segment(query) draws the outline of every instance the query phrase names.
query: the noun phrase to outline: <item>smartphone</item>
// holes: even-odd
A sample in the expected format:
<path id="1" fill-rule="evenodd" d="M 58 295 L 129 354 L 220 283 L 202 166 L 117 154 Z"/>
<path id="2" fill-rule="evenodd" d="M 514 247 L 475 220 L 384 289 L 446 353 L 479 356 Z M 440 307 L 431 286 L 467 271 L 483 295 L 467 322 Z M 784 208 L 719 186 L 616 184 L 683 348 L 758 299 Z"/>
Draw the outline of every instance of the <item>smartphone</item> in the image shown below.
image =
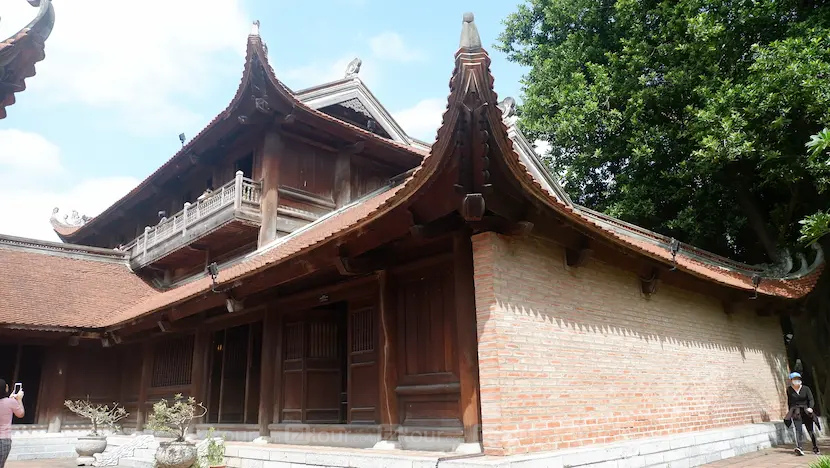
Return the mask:
<path id="1" fill-rule="evenodd" d="M 22 383 L 15 383 L 14 385 L 14 389 L 13 394 L 15 394 L 19 393 L 22 389 Z"/>

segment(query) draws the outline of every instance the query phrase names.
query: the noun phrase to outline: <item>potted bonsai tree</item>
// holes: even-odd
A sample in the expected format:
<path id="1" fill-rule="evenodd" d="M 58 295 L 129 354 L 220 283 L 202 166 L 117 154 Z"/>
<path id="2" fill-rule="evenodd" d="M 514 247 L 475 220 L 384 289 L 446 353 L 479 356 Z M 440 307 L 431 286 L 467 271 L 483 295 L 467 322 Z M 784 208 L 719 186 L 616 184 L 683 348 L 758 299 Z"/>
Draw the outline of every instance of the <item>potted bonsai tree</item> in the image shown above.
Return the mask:
<path id="1" fill-rule="evenodd" d="M 92 403 L 88 400 L 66 400 L 65 405 L 70 411 L 90 421 L 92 426 L 91 432 L 86 436 L 78 437 L 75 450 L 78 454 L 78 465 L 90 464 L 94 459 L 94 454 L 103 453 L 107 445 L 106 436 L 99 432 L 99 428 L 108 427 L 114 427 L 116 423 L 128 415 L 127 411 L 115 402 L 112 406 Z"/>
<path id="2" fill-rule="evenodd" d="M 224 457 L 224 438 L 220 438 L 214 437 L 214 429 L 210 428 L 206 438 L 204 450 L 204 458 L 200 466 L 203 468 L 225 468 Z"/>
<path id="3" fill-rule="evenodd" d="M 176 394 L 171 405 L 163 399 L 154 404 L 152 413 L 148 419 L 147 427 L 155 432 L 167 433 L 175 437 L 174 441 L 161 442 L 155 456 L 158 468 L 190 468 L 197 460 L 197 451 L 196 446 L 189 442 L 185 441 L 185 436 L 194 419 L 200 418 L 207 413 L 207 409 L 192 397 L 186 399 L 180 394 Z"/>

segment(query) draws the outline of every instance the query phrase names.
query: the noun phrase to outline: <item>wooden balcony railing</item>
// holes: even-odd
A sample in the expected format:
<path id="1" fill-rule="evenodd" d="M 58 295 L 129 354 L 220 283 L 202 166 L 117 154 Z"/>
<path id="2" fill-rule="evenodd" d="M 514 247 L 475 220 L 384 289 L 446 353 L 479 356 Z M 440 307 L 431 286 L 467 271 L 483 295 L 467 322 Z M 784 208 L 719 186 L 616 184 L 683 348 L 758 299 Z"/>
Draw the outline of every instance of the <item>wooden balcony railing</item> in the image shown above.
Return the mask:
<path id="1" fill-rule="evenodd" d="M 173 250 L 186 244 L 191 237 L 188 232 L 205 224 L 209 218 L 213 218 L 219 213 L 245 213 L 260 217 L 261 184 L 243 176 L 242 171 L 238 171 L 234 179 L 216 190 L 206 197 L 194 203 L 185 203 L 183 209 L 169 218 L 164 219 L 155 226 L 147 226 L 144 233 L 121 249 L 130 253 L 130 260 L 133 265 L 142 266 L 148 264 Z M 175 242 L 175 238 L 180 238 L 182 243 Z"/>

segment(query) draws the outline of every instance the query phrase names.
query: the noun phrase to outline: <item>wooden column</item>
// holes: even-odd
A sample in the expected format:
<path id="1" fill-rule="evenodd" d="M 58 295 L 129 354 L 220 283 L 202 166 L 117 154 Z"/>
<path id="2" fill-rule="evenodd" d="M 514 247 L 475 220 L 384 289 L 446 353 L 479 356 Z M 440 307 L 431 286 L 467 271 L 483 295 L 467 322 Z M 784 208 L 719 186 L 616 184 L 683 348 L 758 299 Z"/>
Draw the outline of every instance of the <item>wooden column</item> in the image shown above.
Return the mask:
<path id="1" fill-rule="evenodd" d="M 264 246 L 277 238 L 277 217 L 279 178 L 280 157 L 284 147 L 284 143 L 280 135 L 275 131 L 271 131 L 265 135 L 262 153 L 262 188 L 260 206 L 262 222 L 257 246 Z"/>
<path id="2" fill-rule="evenodd" d="M 153 342 L 145 342 L 142 346 L 142 360 L 141 373 L 138 396 L 136 416 L 136 432 L 143 431 L 146 418 L 149 410 L 146 406 L 152 371 L 152 360 L 153 356 L 152 351 Z"/>
<path id="3" fill-rule="evenodd" d="M 44 388 L 48 385 L 49 391 L 41 393 L 48 396 L 44 399 L 47 406 L 46 416 L 48 427 L 48 432 L 53 433 L 60 432 L 62 427 L 64 403 L 66 397 L 66 393 L 68 362 L 67 357 L 68 349 L 62 348 L 51 348 L 49 359 L 49 374 L 43 378 Z"/>
<path id="4" fill-rule="evenodd" d="M 337 208 L 341 208 L 351 201 L 351 156 L 347 153 L 342 152 L 337 155 L 334 174 L 334 200 Z"/>
<path id="5" fill-rule="evenodd" d="M 379 404 L 382 436 L 383 440 L 397 440 L 397 430 L 399 423 L 397 394 L 395 390 L 398 382 L 396 352 L 396 317 L 395 310 L 391 302 L 391 294 L 387 270 L 377 272 L 379 295 L 378 299 L 379 335 L 379 388 L 380 400 Z"/>
<path id="6" fill-rule="evenodd" d="M 481 441 L 480 432 L 481 428 L 477 340 L 474 275 L 471 238 L 468 230 L 462 230 L 454 235 L 453 242 L 454 270 L 456 306 L 457 341 L 458 351 L 462 422 L 464 429 L 465 443 L 477 442 Z"/>
<path id="7" fill-rule="evenodd" d="M 275 359 L 278 342 L 279 322 L 274 305 L 269 305 L 265 312 L 263 321 L 262 336 L 259 411 L 258 418 L 260 436 L 265 437 L 270 436 L 269 424 L 273 421 L 274 405 L 275 372 L 276 364 Z"/>
<path id="8" fill-rule="evenodd" d="M 194 346 L 192 367 L 191 374 L 191 395 L 199 402 L 205 402 L 207 397 L 206 387 L 205 385 L 207 376 L 208 360 L 210 353 L 211 338 L 210 334 L 207 330 L 201 329 L 196 332 L 194 339 Z M 196 424 L 204 423 L 204 416 L 191 425 L 191 433 L 196 433 Z"/>

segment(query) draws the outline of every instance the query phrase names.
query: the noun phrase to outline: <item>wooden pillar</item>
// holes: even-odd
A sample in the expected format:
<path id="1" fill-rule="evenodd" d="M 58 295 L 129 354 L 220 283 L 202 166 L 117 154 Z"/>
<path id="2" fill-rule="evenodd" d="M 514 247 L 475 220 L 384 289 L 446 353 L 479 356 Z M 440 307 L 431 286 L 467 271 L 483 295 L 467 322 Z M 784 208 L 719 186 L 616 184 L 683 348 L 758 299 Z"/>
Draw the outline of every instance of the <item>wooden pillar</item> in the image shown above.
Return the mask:
<path id="1" fill-rule="evenodd" d="M 194 346 L 192 367 L 191 374 L 191 395 L 199 402 L 205 402 L 207 397 L 206 387 L 205 386 L 207 374 L 209 352 L 211 343 L 210 334 L 207 330 L 199 329 L 196 333 L 194 339 Z M 191 433 L 195 433 L 197 424 L 204 423 L 204 417 L 199 419 L 190 427 Z"/>
<path id="2" fill-rule="evenodd" d="M 396 321 L 395 310 L 391 302 L 391 294 L 387 270 L 377 272 L 379 296 L 378 300 L 379 332 L 379 377 L 380 403 L 379 401 L 382 439 L 387 440 L 397 440 L 397 429 L 399 424 L 398 405 L 396 390 L 398 378 L 397 374 L 396 341 Z"/>
<path id="3" fill-rule="evenodd" d="M 273 421 L 274 407 L 275 372 L 276 366 L 275 361 L 279 328 L 279 320 L 275 308 L 269 305 L 264 316 L 262 332 L 262 339 L 260 385 L 260 394 L 258 422 L 260 436 L 265 437 L 270 436 L 269 424 Z"/>
<path id="4" fill-rule="evenodd" d="M 139 432 L 143 431 L 146 418 L 149 410 L 146 406 L 152 371 L 152 350 L 153 342 L 145 342 L 142 346 L 142 362 L 136 414 L 136 431 Z"/>
<path id="5" fill-rule="evenodd" d="M 48 432 L 53 433 L 61 432 L 62 425 L 64 404 L 66 397 L 68 362 L 67 358 L 68 352 L 66 348 L 61 347 L 50 349 L 48 375 L 41 379 L 45 389 L 48 384 L 49 391 L 41 394 L 48 395 L 45 401 L 47 406 L 46 415 L 48 427 Z"/>
<path id="6" fill-rule="evenodd" d="M 464 427 L 464 436 L 467 443 L 477 442 L 481 441 L 480 432 L 481 428 L 477 339 L 474 275 L 471 238 L 468 231 L 462 230 L 454 235 L 453 246 L 457 333 L 462 423 Z"/>
<path id="7" fill-rule="evenodd" d="M 341 152 L 337 156 L 334 174 L 334 200 L 337 208 L 340 208 L 348 204 L 351 200 L 351 158 L 350 154 Z"/>
<path id="8" fill-rule="evenodd" d="M 277 238 L 277 217 L 279 178 L 280 157 L 284 147 L 283 140 L 277 132 L 272 131 L 266 134 L 263 145 L 262 158 L 262 189 L 260 203 L 261 218 L 262 222 L 257 246 L 264 246 Z"/>

